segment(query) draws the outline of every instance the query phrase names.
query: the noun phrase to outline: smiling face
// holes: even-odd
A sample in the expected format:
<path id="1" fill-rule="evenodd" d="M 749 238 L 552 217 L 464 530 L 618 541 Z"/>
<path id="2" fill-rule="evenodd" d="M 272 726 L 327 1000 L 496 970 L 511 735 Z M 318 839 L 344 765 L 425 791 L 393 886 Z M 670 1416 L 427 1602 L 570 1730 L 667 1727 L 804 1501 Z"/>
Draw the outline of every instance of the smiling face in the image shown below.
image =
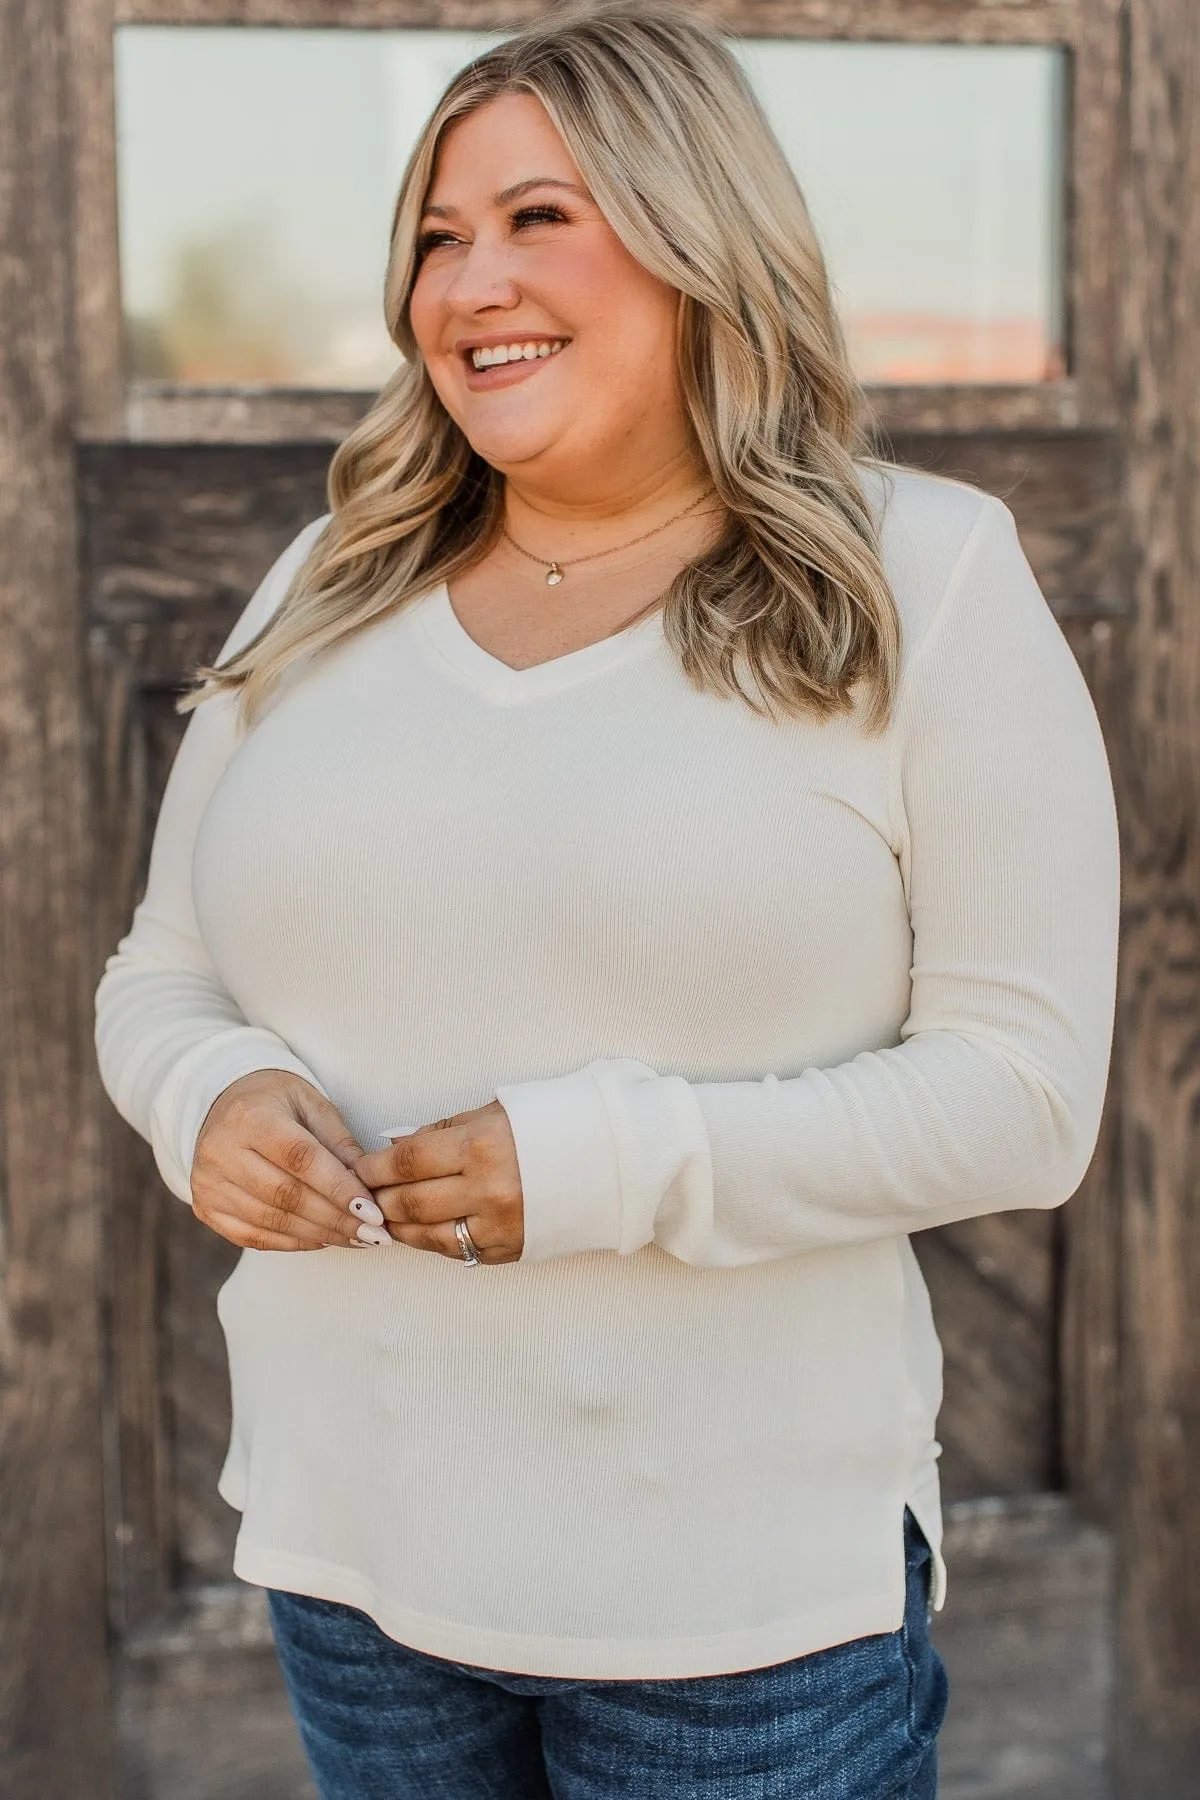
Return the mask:
<path id="1" fill-rule="evenodd" d="M 550 492 L 595 496 L 624 491 L 689 454 L 690 435 L 678 396 L 675 363 L 676 290 L 650 273 L 628 252 L 591 197 L 565 144 L 536 96 L 506 92 L 455 123 L 443 134 L 422 218 L 418 270 L 410 302 L 411 327 L 438 395 L 476 452 L 493 466 Z"/>

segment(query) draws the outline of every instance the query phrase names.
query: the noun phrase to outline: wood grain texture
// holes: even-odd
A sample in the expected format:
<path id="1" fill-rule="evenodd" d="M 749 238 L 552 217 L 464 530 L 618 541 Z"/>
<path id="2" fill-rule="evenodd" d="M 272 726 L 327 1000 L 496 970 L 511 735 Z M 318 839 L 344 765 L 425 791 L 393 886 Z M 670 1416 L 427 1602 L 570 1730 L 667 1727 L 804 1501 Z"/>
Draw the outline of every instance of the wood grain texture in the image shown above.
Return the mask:
<path id="1" fill-rule="evenodd" d="M 1128 79 L 1123 224 L 1122 390 L 1126 407 L 1136 620 L 1122 649 L 1126 745 L 1120 761 L 1125 917 L 1122 977 L 1122 1357 L 1118 1707 L 1120 1792 L 1141 1800 L 1185 1800 L 1200 1784 L 1200 1195 L 1200 188 L 1200 11 L 1193 0 L 1129 0 L 1126 44 Z"/>
<path id="2" fill-rule="evenodd" d="M 112 433 L 120 428 L 123 403 L 122 327 L 118 233 L 112 0 L 70 0 L 64 12 L 67 27 L 63 126 L 70 161 L 69 218 L 72 252 L 73 336 L 75 364 L 72 427 L 74 432 Z"/>
<path id="3" fill-rule="evenodd" d="M 72 342 L 69 238 L 64 222 L 68 175 L 62 136 L 65 36 L 62 8 L 52 0 L 4 0 L 0 7 L 0 634 L 0 1119 L 3 1239 L 0 1262 L 0 1787 L 7 1800 L 104 1800 L 111 1783 L 105 1631 L 99 1327 L 96 1285 L 100 1175 L 99 1088 L 91 1042 L 90 894 L 92 879 L 85 702 L 76 562 L 76 511 L 70 439 Z"/>
<path id="4" fill-rule="evenodd" d="M 97 428 L 84 421 L 78 433 L 82 442 L 128 441 L 163 444 L 338 443 L 363 415 L 376 397 L 369 391 L 328 389 L 202 388 L 140 378 L 127 383 L 119 429 Z M 865 422 L 896 434 L 982 435 L 1086 432 L 1091 436 L 1113 430 L 1114 414 L 1103 384 L 1092 391 L 1070 377 L 1037 384 L 927 384 L 868 386 L 864 391 Z"/>
<path id="5" fill-rule="evenodd" d="M 80 463 L 81 579 L 89 610 L 88 661 L 94 734 L 92 779 L 102 857 L 95 876 L 95 977 L 127 926 L 145 885 L 151 841 L 165 780 L 187 721 L 174 711 L 174 696 L 196 663 L 214 653 L 261 575 L 300 526 L 324 509 L 325 452 L 304 450 L 275 453 L 231 473 L 223 456 L 202 448 L 175 452 L 173 467 L 164 468 L 154 453 L 139 452 L 137 478 L 98 481 L 86 452 Z M 104 1100 L 102 1124 L 108 1207 L 105 1301 L 111 1368 L 109 1462 L 114 1517 L 110 1549 L 110 1618 L 119 1636 L 145 1628 L 168 1605 L 178 1582 L 227 1575 L 236 1520 L 214 1489 L 227 1436 L 229 1404 L 223 1345 L 214 1307 L 215 1289 L 237 1257 L 233 1248 L 199 1226 L 159 1180 L 150 1150 Z"/>
<path id="6" fill-rule="evenodd" d="M 148 1146 L 128 1129 L 105 1097 L 100 1121 L 106 1202 L 105 1254 L 100 1268 L 109 1353 L 106 1448 L 109 1501 L 109 1621 L 119 1635 L 160 1604 L 169 1583 L 169 1544 L 164 1518 L 170 1488 L 164 1436 L 157 1426 L 159 1401 L 158 1322 L 161 1298 L 160 1212 L 163 1192 Z M 101 633 L 90 633 L 88 662 L 96 839 L 103 850 L 95 891 L 94 978 L 128 926 L 134 901 L 144 887 L 147 847 L 128 823 L 144 815 L 152 787 L 141 715 L 142 695 L 125 657 L 110 650 Z"/>
<path id="7" fill-rule="evenodd" d="M 1112 203 L 1120 182 L 1119 136 L 1113 125 L 1120 115 L 1122 88 L 1122 17 L 1127 0 L 1084 0 L 1078 11 L 1078 28 L 1069 65 L 1066 182 L 1067 215 L 1064 224 L 1062 252 L 1065 277 L 1065 327 L 1067 367 L 1080 392 L 1080 424 L 1117 423 L 1117 386 L 1118 306 L 1121 270 L 1118 208 Z"/>
<path id="8" fill-rule="evenodd" d="M 139 379 L 127 384 L 121 430 L 80 433 L 82 442 L 127 441 L 161 445 L 302 444 L 337 444 L 364 415 L 376 397 L 372 392 L 305 389 L 198 388 Z"/>
<path id="9" fill-rule="evenodd" d="M 228 607 L 273 545 L 281 548 L 290 518 L 312 518 L 325 508 L 324 481 L 329 445 L 310 443 L 117 444 L 83 444 L 79 456 L 91 612 L 106 628 L 130 628 L 130 645 L 145 679 L 151 674 L 145 658 L 159 654 L 160 681 L 180 680 L 162 630 L 183 630 L 208 601 Z M 1014 512 L 1026 551 L 1054 610 L 1063 618 L 1110 618 L 1132 610 L 1128 553 L 1120 508 L 1124 467 L 1120 438 L 1109 432 L 905 433 L 897 430 L 880 439 L 882 452 L 939 474 L 973 483 L 1004 498 Z M 156 653 L 146 633 L 153 622 Z"/>
<path id="10" fill-rule="evenodd" d="M 1125 1052 L 1122 1040 L 1122 1007 L 1118 1004 L 1108 1092 L 1096 1151 L 1082 1187 L 1064 1209 L 1059 1330 L 1060 1413 L 1059 1428 L 1063 1482 L 1081 1515 L 1114 1526 L 1119 1463 L 1120 1234 L 1121 1230 L 1121 1094 Z M 1066 620 L 1064 627 L 1090 687 L 1103 731 L 1116 790 L 1124 790 L 1122 765 L 1130 749 L 1125 724 L 1128 699 L 1126 680 L 1132 615 L 1120 620 Z M 1117 555 L 1129 563 L 1129 538 L 1122 497 L 1112 516 L 1118 531 Z M 1123 580 L 1127 592 L 1133 593 L 1131 565 Z"/>
<path id="11" fill-rule="evenodd" d="M 316 445 L 233 448 L 203 445 L 162 448 L 124 446 L 80 448 L 78 459 L 84 580 L 91 631 L 116 645 L 133 666 L 138 683 L 178 687 L 199 659 L 211 655 L 259 579 L 301 525 L 325 510 L 329 448 Z"/>
<path id="12" fill-rule="evenodd" d="M 696 0 L 696 10 L 720 21 L 728 29 L 745 35 L 984 42 L 1070 42 L 1078 28 L 1079 0 Z M 513 29 L 556 10 L 556 0 L 118 0 L 117 22 L 496 30 Z"/>
<path id="13" fill-rule="evenodd" d="M 938 1424 L 942 1489 L 945 1500 L 1026 1493 L 1053 1486 L 1058 1476 L 1057 1431 L 1058 1390 L 1056 1309 L 1059 1224 L 1058 1214 L 1030 1211 L 982 1217 L 914 1235 L 913 1243 L 928 1287 L 944 1360 L 944 1397 Z"/>
<path id="14" fill-rule="evenodd" d="M 1062 378 L 1038 383 L 865 384 L 864 391 L 867 412 L 883 430 L 906 434 L 978 435 L 1087 432 L 1111 431 L 1114 421 L 1113 409 L 1102 388 L 1093 392 L 1070 374 Z"/>
<path id="15" fill-rule="evenodd" d="M 1000 497 L 1013 510 L 1024 549 L 1053 610 L 1061 618 L 1111 618 L 1133 610 L 1120 503 L 1124 466 L 1120 438 L 1111 432 L 959 433 L 893 431 L 880 440 L 887 454 L 942 476 L 966 481 Z"/>
<path id="16" fill-rule="evenodd" d="M 229 1444 L 230 1394 L 226 1347 L 216 1314 L 217 1290 L 238 1263 L 237 1249 L 206 1227 L 177 1202 L 165 1207 L 162 1225 L 166 1269 L 165 1298 L 161 1321 L 164 1427 L 170 1443 L 173 1483 L 170 1532 L 175 1580 L 181 1585 L 228 1580 L 240 1515 L 217 1494 L 215 1483 Z"/>

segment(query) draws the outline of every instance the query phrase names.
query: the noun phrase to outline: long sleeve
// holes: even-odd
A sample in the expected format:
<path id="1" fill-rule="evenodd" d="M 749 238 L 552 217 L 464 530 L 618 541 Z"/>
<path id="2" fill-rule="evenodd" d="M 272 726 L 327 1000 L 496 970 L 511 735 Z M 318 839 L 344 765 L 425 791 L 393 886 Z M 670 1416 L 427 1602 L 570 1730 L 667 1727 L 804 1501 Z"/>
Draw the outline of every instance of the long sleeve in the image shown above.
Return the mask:
<path id="1" fill-rule="evenodd" d="M 108 958 L 95 995 L 95 1044 L 102 1082 L 117 1111 L 152 1146 L 159 1171 L 174 1195 L 191 1202 L 190 1173 L 196 1140 L 207 1111 L 224 1088 L 243 1075 L 265 1068 L 289 1069 L 325 1093 L 320 1082 L 277 1033 L 250 1026 L 216 974 L 198 932 L 191 892 L 192 854 L 199 822 L 214 788 L 238 742 L 237 697 L 223 693 L 202 702 L 191 714 L 167 782 L 152 845 L 145 895 L 135 909 L 131 927 Z M 268 570 L 219 652 L 219 661 L 249 642 L 268 620 L 329 516 L 325 514 L 305 526 Z"/>
<path id="2" fill-rule="evenodd" d="M 931 621 L 907 663 L 889 735 L 889 815 L 912 930 L 911 1003 L 898 1043 L 781 1079 L 694 1084 L 631 1059 L 601 1059 L 563 1076 L 496 1089 L 513 1127 L 526 1201 L 526 1261 L 603 1248 L 627 1254 L 652 1243 L 688 1263 L 724 1268 L 907 1233 L 991 1211 L 1058 1206 L 1077 1189 L 1095 1149 L 1106 1085 L 1114 1015 L 1119 904 L 1118 833 L 1110 774 L 1097 717 L 1079 667 L 1027 564 L 1009 508 L 986 498 Z"/>

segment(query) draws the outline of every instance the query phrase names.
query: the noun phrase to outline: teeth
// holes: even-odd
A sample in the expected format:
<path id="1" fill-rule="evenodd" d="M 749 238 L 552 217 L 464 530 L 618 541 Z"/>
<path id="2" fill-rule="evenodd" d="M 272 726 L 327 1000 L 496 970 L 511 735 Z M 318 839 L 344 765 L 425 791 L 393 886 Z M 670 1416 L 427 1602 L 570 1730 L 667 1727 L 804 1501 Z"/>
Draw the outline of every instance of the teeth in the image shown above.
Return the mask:
<path id="1" fill-rule="evenodd" d="M 477 370 L 520 360 L 533 360 L 558 353 L 569 340 L 555 339 L 551 340 L 533 340 L 488 348 L 474 348 L 471 353 L 473 365 Z"/>

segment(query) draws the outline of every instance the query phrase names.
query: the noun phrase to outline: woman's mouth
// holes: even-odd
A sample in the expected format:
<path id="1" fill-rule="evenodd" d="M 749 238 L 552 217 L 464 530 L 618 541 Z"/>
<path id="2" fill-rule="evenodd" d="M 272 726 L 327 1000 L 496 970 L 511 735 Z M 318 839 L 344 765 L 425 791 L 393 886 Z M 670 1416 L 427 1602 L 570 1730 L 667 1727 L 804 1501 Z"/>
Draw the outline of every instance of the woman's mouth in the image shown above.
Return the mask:
<path id="1" fill-rule="evenodd" d="M 544 364 L 561 353 L 572 340 L 557 338 L 514 339 L 506 344 L 473 347 L 463 353 L 468 389 L 479 390 L 510 385 L 533 374 Z"/>

